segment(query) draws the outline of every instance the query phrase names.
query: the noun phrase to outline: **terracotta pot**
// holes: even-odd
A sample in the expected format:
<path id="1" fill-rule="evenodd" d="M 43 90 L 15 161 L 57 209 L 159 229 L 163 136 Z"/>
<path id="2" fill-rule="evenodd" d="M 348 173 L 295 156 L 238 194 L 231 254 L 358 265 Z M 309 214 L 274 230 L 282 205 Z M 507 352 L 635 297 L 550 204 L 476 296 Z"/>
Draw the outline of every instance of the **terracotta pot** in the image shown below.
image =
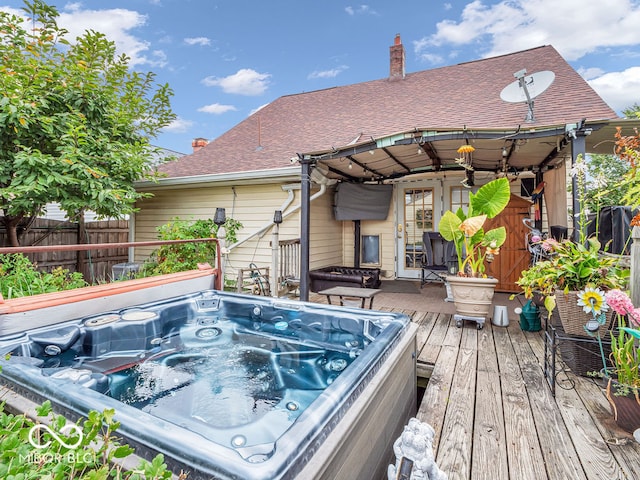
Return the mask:
<path id="1" fill-rule="evenodd" d="M 494 278 L 482 278 L 455 276 L 448 276 L 447 281 L 450 285 L 457 314 L 466 317 L 481 317 L 488 318 L 491 308 L 496 285 L 498 284 L 498 279 Z"/>
<path id="2" fill-rule="evenodd" d="M 628 432 L 631 433 L 640 428 L 640 393 L 638 389 L 628 388 L 621 384 L 614 378 L 606 378 L 606 396 L 609 402 L 614 419 L 618 426 Z"/>

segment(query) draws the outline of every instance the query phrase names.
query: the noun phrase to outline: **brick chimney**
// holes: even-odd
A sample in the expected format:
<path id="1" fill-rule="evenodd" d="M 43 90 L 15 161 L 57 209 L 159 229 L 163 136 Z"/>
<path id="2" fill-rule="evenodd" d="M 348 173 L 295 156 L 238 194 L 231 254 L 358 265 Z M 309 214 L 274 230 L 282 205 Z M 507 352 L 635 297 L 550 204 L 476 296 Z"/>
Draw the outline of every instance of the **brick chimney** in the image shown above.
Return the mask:
<path id="1" fill-rule="evenodd" d="M 194 153 L 204 147 L 208 144 L 208 140 L 204 138 L 196 138 L 192 141 L 192 145 L 193 151 Z"/>
<path id="2" fill-rule="evenodd" d="M 405 78 L 405 51 L 401 41 L 400 34 L 396 34 L 393 46 L 390 47 L 390 80 L 400 80 Z"/>

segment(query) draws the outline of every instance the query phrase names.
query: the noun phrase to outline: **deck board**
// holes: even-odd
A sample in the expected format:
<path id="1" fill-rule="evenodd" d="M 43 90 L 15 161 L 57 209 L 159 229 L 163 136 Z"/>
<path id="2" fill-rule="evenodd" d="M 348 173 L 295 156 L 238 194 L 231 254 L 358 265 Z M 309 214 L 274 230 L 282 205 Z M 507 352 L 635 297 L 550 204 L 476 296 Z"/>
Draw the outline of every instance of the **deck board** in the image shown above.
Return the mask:
<path id="1" fill-rule="evenodd" d="M 632 436 L 615 425 L 606 399 L 600 387 L 590 378 L 576 376 L 558 359 L 556 393 L 554 397 L 543 373 L 544 342 L 542 332 L 523 332 L 513 311 L 518 304 L 503 294 L 494 303 L 508 306 L 510 322 L 508 327 L 495 327 L 488 320 L 480 331 L 471 321 L 458 328 L 452 318 L 452 304 L 433 301 L 438 289 L 425 286 L 420 295 L 395 295 L 383 291 L 376 298 L 377 308 L 382 310 L 405 311 L 418 326 L 416 359 L 418 375 L 431 375 L 415 416 L 435 429 L 434 452 L 439 467 L 448 474 L 449 480 L 566 480 L 628 480 L 640 478 L 640 444 L 634 441 Z"/>

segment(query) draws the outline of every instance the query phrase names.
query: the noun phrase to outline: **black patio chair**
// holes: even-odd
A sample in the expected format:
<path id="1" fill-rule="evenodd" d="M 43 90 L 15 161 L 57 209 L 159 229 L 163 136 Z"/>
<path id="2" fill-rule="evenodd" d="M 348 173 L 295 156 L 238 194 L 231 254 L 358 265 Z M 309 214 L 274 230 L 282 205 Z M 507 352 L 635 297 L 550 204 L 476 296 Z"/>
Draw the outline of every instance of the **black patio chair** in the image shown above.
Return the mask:
<path id="1" fill-rule="evenodd" d="M 423 250 L 421 266 L 421 288 L 427 283 L 444 283 L 446 274 L 448 273 L 451 263 L 450 261 L 453 254 L 455 252 L 453 242 L 447 242 L 439 232 L 423 232 Z"/>

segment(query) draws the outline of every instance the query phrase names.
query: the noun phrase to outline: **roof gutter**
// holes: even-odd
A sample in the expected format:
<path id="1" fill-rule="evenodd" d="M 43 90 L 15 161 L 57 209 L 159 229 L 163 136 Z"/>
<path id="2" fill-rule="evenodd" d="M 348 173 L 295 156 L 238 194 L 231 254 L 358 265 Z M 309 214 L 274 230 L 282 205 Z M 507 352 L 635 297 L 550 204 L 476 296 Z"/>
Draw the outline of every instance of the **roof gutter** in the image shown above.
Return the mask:
<path id="1" fill-rule="evenodd" d="M 148 190 L 193 187 L 198 188 L 205 186 L 213 186 L 232 182 L 235 184 L 265 184 L 265 178 L 273 180 L 281 180 L 300 181 L 300 168 L 296 166 L 283 168 L 218 174 L 188 176 L 167 178 L 160 178 L 155 181 L 146 180 L 135 182 L 134 186 L 138 189 Z"/>

